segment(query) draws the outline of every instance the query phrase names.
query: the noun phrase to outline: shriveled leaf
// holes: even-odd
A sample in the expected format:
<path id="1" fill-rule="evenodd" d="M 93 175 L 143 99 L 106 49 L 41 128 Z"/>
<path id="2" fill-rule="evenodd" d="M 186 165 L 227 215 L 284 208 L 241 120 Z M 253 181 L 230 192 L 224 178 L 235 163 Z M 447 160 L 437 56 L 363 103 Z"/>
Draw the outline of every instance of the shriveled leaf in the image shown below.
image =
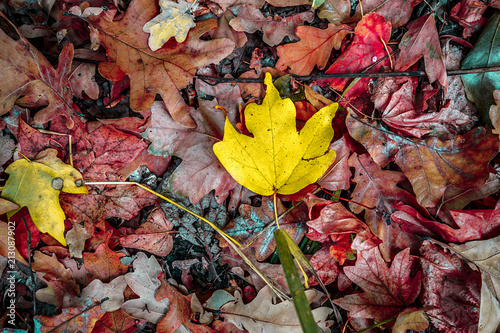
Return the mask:
<path id="1" fill-rule="evenodd" d="M 177 0 L 177 2 L 169 0 L 160 0 L 160 14 L 155 17 L 143 26 L 143 31 L 151 34 L 150 35 L 148 41 L 149 48 L 153 51 L 160 49 L 171 37 L 174 37 L 177 42 L 180 43 L 184 42 L 190 29 L 196 25 L 189 11 L 192 4 L 183 0 Z"/>
<path id="2" fill-rule="evenodd" d="M 124 291 L 127 286 L 125 281 L 125 277 L 122 275 L 117 277 L 107 284 L 99 280 L 94 280 L 85 287 L 78 296 L 66 295 L 64 300 L 63 307 L 66 308 L 82 306 L 91 302 L 102 302 L 101 305 L 102 310 L 106 312 L 111 312 L 119 310 L 124 301 Z M 108 299 L 104 301 L 107 297 Z"/>
<path id="3" fill-rule="evenodd" d="M 95 323 L 106 313 L 99 304 L 99 302 L 89 302 L 88 304 L 84 304 L 78 307 L 70 308 L 64 308 L 61 314 L 53 317 L 40 315 L 34 317 L 35 331 L 42 333 L 62 332 L 60 333 L 69 332 L 73 332 L 92 333 Z"/>
<path id="4" fill-rule="evenodd" d="M 277 53 L 280 59 L 276 64 L 276 68 L 280 70 L 285 70 L 290 67 L 289 72 L 298 75 L 309 75 L 315 66 L 320 70 L 324 69 L 331 54 L 333 48 L 339 50 L 343 39 L 347 34 L 351 33 L 351 27 L 344 25 L 337 26 L 333 24 L 329 24 L 327 29 L 320 29 L 310 26 L 300 26 L 296 28 L 295 33 L 301 40 L 296 43 L 282 45 L 277 47 Z"/>
<path id="5" fill-rule="evenodd" d="M 12 109 L 15 103 L 24 107 L 39 107 L 46 106 L 35 114 L 34 121 L 43 124 L 55 117 L 61 115 L 66 118 L 66 125 L 70 128 L 74 125 L 70 117 L 74 112 L 71 91 L 68 87 L 68 78 L 74 51 L 73 44 L 66 44 L 59 56 L 59 64 L 56 71 L 49 62 L 17 29 L 2 12 L 0 18 L 2 25 L 7 31 L 11 30 L 18 40 L 12 39 L 0 28 L 0 42 L 3 46 L 0 56 L 0 64 L 2 68 L 2 88 L 0 92 L 0 116 Z"/>
<path id="6" fill-rule="evenodd" d="M 179 91 L 189 84 L 197 68 L 217 62 L 231 53 L 235 44 L 229 39 L 201 40 L 202 35 L 214 29 L 217 24 L 215 20 L 206 20 L 198 23 L 194 29 L 190 31 L 185 42 L 179 44 L 171 38 L 161 49 L 154 52 L 148 48 L 148 34 L 142 31 L 143 25 L 156 15 L 159 11 L 154 0 L 134 0 L 130 4 L 122 20 L 111 22 L 102 17 L 92 24 L 98 29 L 101 43 L 107 49 L 107 54 L 111 61 L 99 63 L 99 72 L 106 78 L 112 81 L 119 81 L 127 74 L 130 78 L 130 104 L 132 109 L 136 111 L 145 111 L 153 104 L 156 94 L 160 94 L 168 110 L 174 121 L 192 129 L 196 125 L 187 112 L 188 108 Z"/>
<path id="7" fill-rule="evenodd" d="M 500 35 L 497 33 L 500 25 L 500 12 L 496 12 L 488 21 L 479 38 L 475 44 L 473 49 L 466 57 L 462 63 L 462 69 L 480 68 L 487 67 L 500 66 Z M 500 72 L 483 72 L 485 73 L 470 74 L 461 76 L 466 92 L 468 99 L 476 104 L 483 119 L 487 121 L 490 106 L 495 104 L 493 93 L 495 89 L 500 89 Z"/>
<path id="8" fill-rule="evenodd" d="M 173 240 L 170 231 L 172 230 L 173 226 L 171 222 L 167 220 L 164 212 L 160 207 L 152 211 L 148 217 L 147 221 L 140 226 L 134 233 L 120 238 L 120 244 L 124 247 L 133 248 L 146 251 L 159 256 L 166 256 L 171 252 L 173 245 Z"/>
<path id="9" fill-rule="evenodd" d="M 452 140 L 442 142 L 437 138 L 430 138 L 423 140 L 413 139 L 395 134 L 382 127 L 374 120 L 361 119 L 348 115 L 346 122 L 351 136 L 365 146 L 376 163 L 383 167 L 393 159 L 411 183 L 418 201 L 422 206 L 433 207 L 439 204 L 445 197 L 447 187 L 452 185 L 465 190 L 484 184 L 489 175 L 488 166 L 489 161 L 497 154 L 499 143 L 498 138 L 482 128 L 477 128 L 470 131 L 463 136 L 458 135 Z"/>
<path id="10" fill-rule="evenodd" d="M 123 265 L 119 258 L 125 257 L 125 254 L 113 251 L 109 247 L 106 242 L 100 244 L 95 251 L 95 253 L 85 252 L 83 254 L 83 260 L 88 273 L 89 280 L 98 279 L 105 283 L 107 283 L 119 276 L 125 274 L 128 270 L 128 265 Z"/>
<path id="11" fill-rule="evenodd" d="M 263 34 L 263 41 L 269 45 L 274 46 L 282 42 L 285 37 L 288 37 L 291 41 L 295 41 L 299 39 L 294 32 L 295 28 L 304 24 L 304 22 L 311 22 L 314 18 L 314 13 L 312 10 L 304 12 L 287 17 L 274 19 L 271 17 L 264 17 L 263 13 L 257 8 L 252 6 L 245 5 L 232 8 L 233 13 L 238 16 L 229 22 L 229 24 L 235 31 L 244 31 L 249 33 L 253 33 L 260 30 Z"/>
<path id="12" fill-rule="evenodd" d="M 255 207 L 243 204 L 239 207 L 240 216 L 229 222 L 222 230 L 239 242 L 244 245 L 252 240 L 254 236 L 259 236 L 250 246 L 254 248 L 256 252 L 255 255 L 257 260 L 262 261 L 269 257 L 274 251 L 276 247 L 273 234 L 277 227 L 274 221 L 274 207 L 273 200 L 264 196 L 261 207 Z M 304 223 L 308 220 L 306 206 L 300 205 L 280 219 L 280 227 L 288 232 L 294 241 L 299 242 L 307 229 Z M 286 211 L 286 208 L 282 205 L 280 199 L 277 202 L 277 210 L 278 216 Z"/>
<path id="13" fill-rule="evenodd" d="M 420 251 L 421 255 L 420 260 L 423 272 L 421 300 L 424 306 L 431 309 L 426 311 L 430 319 L 433 326 L 443 332 L 458 333 L 472 333 L 478 331 L 478 325 L 480 302 L 480 290 L 481 284 L 479 272 L 474 272 L 467 264 L 454 255 L 433 244 L 428 241 L 423 241 Z"/>
<path id="14" fill-rule="evenodd" d="M 85 228 L 81 225 L 77 223 L 73 225 L 73 228 L 66 233 L 66 239 L 71 257 L 82 258 L 82 252 L 84 249 L 85 241 L 92 236 L 85 230 Z"/>
<path id="15" fill-rule="evenodd" d="M 272 290 L 267 286 L 260 290 L 256 298 L 248 304 L 244 304 L 239 291 L 235 292 L 236 301 L 228 303 L 221 308 L 220 315 L 235 325 L 240 329 L 244 328 L 249 332 L 253 333 L 265 331 L 281 333 L 290 332 L 302 332 L 298 317 L 292 302 L 287 301 L 277 304 L 272 304 Z M 326 319 L 333 310 L 326 307 L 322 307 L 312 310 L 313 316 L 317 324 L 326 332 L 330 332 L 329 325 Z M 314 299 L 316 292 L 312 290 L 308 290 L 305 295 L 310 303 Z"/>
<path id="16" fill-rule="evenodd" d="M 10 176 L 6 183 L 1 196 L 17 204 L 21 207 L 25 206 L 28 207 L 32 220 L 40 231 L 44 233 L 48 233 L 65 246 L 66 242 L 64 238 L 64 221 L 66 217 L 59 203 L 59 194 L 61 191 L 69 193 L 87 193 L 87 189 L 83 184 L 82 176 L 79 171 L 68 165 L 63 163 L 57 156 L 57 151 L 53 149 L 49 149 L 37 155 L 37 160 L 30 162 L 25 159 L 21 159 L 16 161 L 9 166 L 6 171 Z"/>
<path id="17" fill-rule="evenodd" d="M 155 298 L 156 292 L 161 283 L 157 276 L 163 271 L 154 256 L 148 258 L 143 252 L 139 252 L 133 263 L 134 271 L 125 275 L 125 279 L 128 285 L 140 298 L 126 301 L 121 308 L 127 313 L 136 318 L 143 319 L 155 324 L 158 324 L 168 311 L 169 307 L 169 300 L 165 299 L 158 301 Z"/>
<path id="18" fill-rule="evenodd" d="M 214 107 L 219 104 L 227 108 L 229 119 L 235 119 L 237 112 L 237 103 L 232 104 L 228 101 L 240 101 L 240 93 L 238 87 L 233 87 L 229 84 L 221 85 L 220 90 L 214 90 L 204 83 L 197 81 L 197 91 L 217 98 L 210 101 L 199 98 L 199 111 L 190 113 L 196 123 L 197 129 L 188 129 L 176 123 L 161 103 L 155 102 L 151 108 L 152 114 L 150 120 L 145 126 L 145 130 L 142 135 L 152 142 L 148 151 L 157 155 L 174 155 L 183 159 L 182 163 L 174 172 L 169 180 L 169 187 L 176 195 L 188 196 L 193 203 L 197 203 L 211 191 L 215 190 L 216 199 L 220 203 L 225 200 L 236 183 L 219 162 L 212 149 L 213 144 L 222 139 L 225 113 Z"/>
<path id="19" fill-rule="evenodd" d="M 282 194 L 293 194 L 317 180 L 324 173 L 336 156 L 333 150 L 328 151 L 328 146 L 333 136 L 331 121 L 336 111 L 337 104 L 333 104 L 320 110 L 310 119 L 299 133 L 296 129 L 295 108 L 291 99 L 281 99 L 278 91 L 273 85 L 271 75 L 267 72 L 265 82 L 267 87 L 266 96 L 261 105 L 249 104 L 245 110 L 246 127 L 254 136 L 253 138 L 239 133 L 234 129 L 229 120 L 226 120 L 223 141 L 215 144 L 213 148 L 216 155 L 224 166 L 237 182 L 255 192 L 264 195 L 270 195 L 276 192 Z"/>
<path id="20" fill-rule="evenodd" d="M 319 8 L 318 17 L 321 18 L 327 19 L 328 21 L 337 25 L 346 21 L 350 17 L 351 5 L 349 0 L 326 0 Z"/>
<path id="21" fill-rule="evenodd" d="M 99 99 L 99 86 L 95 80 L 96 64 L 84 63 L 78 64 L 77 62 L 77 66 L 71 71 L 69 78 L 69 85 L 73 95 L 79 98 L 84 98 L 84 94 L 92 99 Z"/>
<path id="22" fill-rule="evenodd" d="M 421 17 L 407 25 L 408 30 L 403 37 L 399 45 L 400 53 L 394 66 L 394 71 L 405 71 L 418 61 L 423 56 L 425 64 L 425 69 L 431 83 L 438 80 L 442 86 L 448 87 L 446 68 L 442 54 L 437 30 L 433 14 L 429 14 Z"/>
<path id="23" fill-rule="evenodd" d="M 417 272 L 412 278 L 412 267 L 416 261 L 416 257 L 411 256 L 409 249 L 399 252 L 395 257 L 390 268 L 380 255 L 380 251 L 376 247 L 370 250 L 359 252 L 355 266 L 345 267 L 344 271 L 347 276 L 365 292 L 358 294 L 349 295 L 339 299 L 334 300 L 334 302 L 347 310 L 352 317 L 369 318 L 379 321 L 390 318 L 408 307 L 415 301 L 419 294 L 421 289 L 421 272 Z"/>
<path id="24" fill-rule="evenodd" d="M 411 308 L 407 308 L 400 313 L 397 318 L 391 333 L 405 333 L 410 330 L 417 332 L 424 331 L 429 327 L 429 323 L 425 315 L 425 310 L 421 309 Z"/>

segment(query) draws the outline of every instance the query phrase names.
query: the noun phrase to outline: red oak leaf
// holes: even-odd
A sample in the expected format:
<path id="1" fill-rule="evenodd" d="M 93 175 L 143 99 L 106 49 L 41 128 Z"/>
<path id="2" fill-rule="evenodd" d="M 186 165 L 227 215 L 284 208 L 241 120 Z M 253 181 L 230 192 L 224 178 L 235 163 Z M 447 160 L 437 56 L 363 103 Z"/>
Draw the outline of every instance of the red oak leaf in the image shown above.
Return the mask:
<path id="1" fill-rule="evenodd" d="M 500 203 L 492 210 L 449 211 L 458 228 L 454 228 L 446 224 L 431 220 L 422 216 L 413 208 L 398 202 L 393 207 L 399 210 L 391 214 L 391 219 L 395 222 L 401 225 L 402 229 L 409 234 L 419 234 L 445 240 L 446 242 L 463 243 L 468 241 L 492 238 L 500 234 Z"/>
<path id="2" fill-rule="evenodd" d="M 405 71 L 418 61 L 423 56 L 425 65 L 425 70 L 431 83 L 438 80 L 442 86 L 446 89 L 448 85 L 447 79 L 446 66 L 442 55 L 438 32 L 437 31 L 433 15 L 429 14 L 421 17 L 407 25 L 408 30 L 403 37 L 399 45 L 400 53 L 394 66 L 394 71 Z"/>
<path id="3" fill-rule="evenodd" d="M 355 36 L 352 42 L 349 46 L 335 62 L 327 69 L 326 73 L 356 73 L 360 72 L 388 54 L 383 43 L 388 43 L 391 33 L 391 24 L 386 22 L 383 17 L 378 14 L 374 13 L 364 16 L 357 25 L 354 32 Z M 330 87 L 336 90 L 343 91 L 350 79 L 330 79 L 328 80 L 322 80 L 320 84 L 330 83 Z M 387 59 L 371 69 L 370 72 L 376 72 L 380 71 L 381 66 L 389 64 L 389 60 Z"/>
<path id="4" fill-rule="evenodd" d="M 358 254 L 358 258 L 355 266 L 345 267 L 344 271 L 347 276 L 364 291 L 363 293 L 350 295 L 334 300 L 335 303 L 347 310 L 352 317 L 369 318 L 379 321 L 390 318 L 408 307 L 415 301 L 419 294 L 421 289 L 421 272 L 417 272 L 412 278 L 411 275 L 413 265 L 417 262 L 416 257 L 411 256 L 409 249 L 403 250 L 396 255 L 392 263 L 390 269 L 382 258 L 378 249 L 376 247 L 368 251 L 363 251 Z"/>
<path id="5" fill-rule="evenodd" d="M 220 204 L 228 197 L 229 193 L 237 184 L 221 164 L 213 152 L 212 146 L 223 138 L 223 131 L 226 115 L 224 111 L 215 108 L 216 105 L 228 106 L 228 116 L 230 120 L 236 118 L 238 104 L 233 102 L 240 100 L 239 87 L 228 84 L 220 85 L 218 92 L 214 92 L 213 88 L 209 89 L 207 84 L 197 81 L 197 92 L 206 91 L 207 96 L 211 94 L 216 97 L 211 101 L 199 99 L 200 106 L 198 111 L 189 111 L 197 125 L 197 129 L 189 129 L 177 124 L 165 109 L 163 104 L 157 102 L 152 105 L 152 115 L 143 132 L 143 136 L 152 142 L 148 150 L 154 155 L 174 155 L 183 159 L 182 162 L 169 179 L 169 186 L 176 195 L 188 196 L 192 203 L 197 203 L 211 191 L 215 189 L 215 197 Z"/>
<path id="6" fill-rule="evenodd" d="M 136 331 L 138 326 L 145 324 L 145 321 L 140 321 L 130 316 L 121 309 L 112 312 L 108 312 L 98 321 L 96 323 L 92 332 L 95 333 L 132 333 Z"/>
<path id="7" fill-rule="evenodd" d="M 423 140 L 410 138 L 395 134 L 382 127 L 377 121 L 359 118 L 348 115 L 346 122 L 349 132 L 353 138 L 362 144 L 368 151 L 375 162 L 382 167 L 393 159 L 411 183 L 419 204 L 425 207 L 436 207 L 445 197 L 447 187 L 453 186 L 466 190 L 482 185 L 488 178 L 489 174 L 488 163 L 498 152 L 499 143 L 498 137 L 483 128 L 476 128 L 468 132 L 463 136 L 457 135 L 452 140 L 444 141 L 434 137 Z"/>
<path id="8" fill-rule="evenodd" d="M 127 74 L 130 78 L 130 104 L 132 109 L 138 111 L 145 111 L 153 104 L 156 94 L 160 94 L 169 113 L 176 122 L 192 129 L 196 125 L 187 112 L 188 108 L 179 90 L 185 88 L 190 82 L 197 68 L 217 62 L 231 53 L 235 44 L 229 39 L 200 40 L 201 35 L 214 29 L 218 23 L 214 20 L 199 21 L 189 33 L 186 40 L 182 43 L 178 43 L 172 38 L 164 44 L 162 48 L 154 52 L 148 48 L 148 34 L 142 30 L 145 24 L 158 14 L 159 10 L 157 2 L 150 0 L 133 0 L 122 19 L 117 21 L 108 20 L 103 16 L 91 24 L 99 31 L 99 38 L 101 43 L 106 49 L 108 57 L 111 61 L 99 63 L 99 72 L 106 78 L 112 81 L 119 81 Z"/>
<path id="9" fill-rule="evenodd" d="M 276 64 L 277 69 L 286 71 L 287 67 L 291 69 L 288 72 L 299 75 L 309 75 L 316 65 L 319 70 L 324 70 L 333 48 L 339 50 L 343 39 L 347 34 L 351 33 L 351 28 L 346 25 L 337 26 L 333 24 L 329 24 L 327 29 L 320 29 L 310 26 L 300 26 L 296 28 L 295 33 L 301 40 L 296 43 L 287 44 L 276 47 L 279 60 Z"/>
<path id="10" fill-rule="evenodd" d="M 421 299 L 425 307 L 431 308 L 426 312 L 431 320 L 432 324 L 442 332 L 459 333 L 469 333 L 478 332 L 478 327 L 480 303 L 481 275 L 479 272 L 473 270 L 455 255 L 448 252 L 428 241 L 423 241 L 420 251 L 421 255 L 420 262 L 422 267 L 422 271 L 426 272 L 423 277 Z"/>

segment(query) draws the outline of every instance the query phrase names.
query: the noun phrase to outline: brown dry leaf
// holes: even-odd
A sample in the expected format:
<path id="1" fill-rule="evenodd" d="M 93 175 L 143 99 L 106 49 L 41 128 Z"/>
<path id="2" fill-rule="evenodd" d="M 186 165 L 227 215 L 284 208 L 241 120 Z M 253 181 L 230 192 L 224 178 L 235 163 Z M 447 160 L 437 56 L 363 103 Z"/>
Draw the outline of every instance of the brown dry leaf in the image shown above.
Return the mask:
<path id="1" fill-rule="evenodd" d="M 318 17 L 326 19 L 330 22 L 338 25 L 345 21 L 350 17 L 351 5 L 350 0 L 326 0 L 319 8 Z"/>
<path id="2" fill-rule="evenodd" d="M 295 28 L 304 24 L 304 22 L 311 22 L 314 18 L 314 13 L 312 10 L 293 15 L 285 18 L 277 17 L 273 18 L 269 17 L 264 17 L 263 13 L 256 7 L 245 5 L 230 8 L 237 17 L 231 20 L 229 24 L 234 30 L 252 33 L 260 30 L 263 34 L 263 41 L 267 44 L 273 46 L 279 44 L 287 36 L 291 41 L 295 41 L 299 39 L 294 32 Z"/>
<path id="3" fill-rule="evenodd" d="M 134 234 L 127 235 L 120 238 L 120 244 L 124 247 L 133 248 L 146 251 L 158 256 L 166 256 L 171 252 L 173 245 L 173 239 L 169 232 L 173 229 L 173 224 L 167 219 L 163 210 L 159 207 L 156 207 L 149 215 L 146 222 L 142 224 L 139 228 L 135 230 Z"/>
<path id="4" fill-rule="evenodd" d="M 148 257 L 143 252 L 139 252 L 133 263 L 134 271 L 125 275 L 125 279 L 128 285 L 140 298 L 128 300 L 122 305 L 122 309 L 131 316 L 148 321 L 157 325 L 168 311 L 170 302 L 167 298 L 157 301 L 155 297 L 157 289 L 160 287 L 161 283 L 158 277 L 162 270 L 154 256 Z"/>
<path id="5" fill-rule="evenodd" d="M 67 232 L 65 236 L 66 242 L 68 246 L 71 257 L 78 258 L 82 258 L 82 254 L 85 245 L 85 241 L 91 237 L 91 236 L 80 223 L 74 223 L 72 229 Z"/>
<path id="6" fill-rule="evenodd" d="M 492 93 L 495 101 L 495 105 L 490 106 L 489 115 L 492 124 L 494 128 L 493 133 L 498 134 L 500 137 L 500 90 L 496 90 Z"/>
<path id="7" fill-rule="evenodd" d="M 408 21 L 412 13 L 413 7 L 423 1 L 421 0 L 366 0 L 357 5 L 356 12 L 352 18 L 348 20 L 349 22 L 361 20 L 362 16 L 371 13 L 377 13 L 384 17 L 386 21 L 391 23 L 393 27 L 399 27 L 405 25 Z"/>
<path id="8" fill-rule="evenodd" d="M 256 298 L 250 303 L 244 304 L 239 291 L 235 292 L 236 301 L 225 304 L 220 311 L 220 316 L 234 324 L 240 329 L 243 328 L 250 332 L 261 332 L 263 331 L 277 333 L 298 333 L 302 331 L 296 311 L 292 302 L 288 300 L 278 304 L 272 304 L 272 292 L 269 286 L 265 286 L 259 292 Z M 333 310 L 326 307 L 320 307 L 311 311 L 318 326 L 325 332 L 329 332 L 332 323 L 325 320 Z M 313 301 L 316 295 L 316 291 L 312 290 L 306 290 L 306 296 L 309 302 Z"/>
<path id="9" fill-rule="evenodd" d="M 95 100 L 99 98 L 99 87 L 94 78 L 96 70 L 95 64 L 85 63 L 73 63 L 74 70 L 73 68 L 69 77 L 69 85 L 73 95 L 79 98 L 83 99 L 85 98 L 84 94 L 90 98 Z"/>
<path id="10" fill-rule="evenodd" d="M 300 38 L 300 42 L 277 46 L 277 53 L 280 59 L 276 64 L 276 69 L 285 71 L 290 68 L 288 72 L 299 75 L 309 75 L 316 65 L 319 70 L 324 69 L 330 57 L 333 48 L 339 50 L 343 39 L 347 34 L 351 33 L 351 28 L 346 25 L 337 26 L 333 24 L 329 24 L 327 29 L 320 29 L 310 26 L 300 26 L 295 29 L 295 34 Z"/>
<path id="11" fill-rule="evenodd" d="M 99 37 L 101 44 L 107 49 L 107 54 L 111 61 L 99 63 L 99 72 L 106 78 L 112 81 L 119 81 L 127 74 L 130 78 L 130 104 L 132 109 L 136 111 L 145 111 L 151 106 L 157 93 L 161 95 L 166 107 L 174 120 L 178 123 L 190 128 L 197 127 L 187 112 L 187 107 L 179 90 L 185 88 L 190 82 L 198 67 L 216 63 L 231 53 L 234 47 L 234 42 L 228 39 L 200 40 L 201 36 L 214 29 L 217 25 L 216 20 L 206 20 L 197 23 L 195 28 L 190 31 L 185 42 L 179 44 L 172 38 L 160 49 L 154 52 L 148 48 L 148 34 L 142 31 L 142 27 L 149 21 L 158 14 L 158 6 L 154 0 L 132 0 L 123 18 L 118 21 L 108 21 L 104 16 L 91 24 L 99 31 Z"/>
<path id="12" fill-rule="evenodd" d="M 424 331 L 429 327 L 429 323 L 426 317 L 423 309 L 408 308 L 399 313 L 391 333 L 405 333 L 410 330 L 417 332 Z"/>
<path id="13" fill-rule="evenodd" d="M 15 35 L 16 40 L 12 39 L 4 30 L 0 29 L 0 43 L 2 47 L 0 54 L 0 64 L 2 68 L 2 88 L 0 92 L 0 116 L 6 113 L 16 104 L 25 107 L 36 107 L 47 106 L 35 114 L 34 122 L 42 124 L 59 115 L 66 117 L 66 125 L 70 128 L 74 126 L 70 117 L 74 112 L 71 92 L 68 88 L 68 77 L 74 51 L 73 44 L 66 44 L 59 56 L 59 63 L 58 68 L 54 69 L 47 59 L 32 45 L 21 34 L 2 12 L 0 12 L 0 21 L 3 28 Z"/>
<path id="14" fill-rule="evenodd" d="M 423 140 L 405 137 L 391 132 L 382 127 L 377 121 L 359 118 L 348 115 L 346 122 L 349 132 L 353 138 L 365 146 L 375 162 L 383 167 L 393 159 L 411 183 L 419 204 L 425 207 L 434 207 L 442 201 L 448 187 L 453 185 L 465 190 L 482 185 L 489 177 L 488 163 L 497 154 L 499 147 L 499 141 L 497 137 L 483 128 L 477 128 L 470 131 L 463 136 L 457 135 L 453 140 L 442 141 L 434 137 Z"/>
<path id="15" fill-rule="evenodd" d="M 125 274 L 128 270 L 128 266 L 122 264 L 120 260 L 125 254 L 113 251 L 109 247 L 105 241 L 99 245 L 95 251 L 95 253 L 85 252 L 83 254 L 83 258 L 86 269 L 87 269 L 89 281 L 94 279 L 98 279 L 106 283 L 121 275 Z"/>

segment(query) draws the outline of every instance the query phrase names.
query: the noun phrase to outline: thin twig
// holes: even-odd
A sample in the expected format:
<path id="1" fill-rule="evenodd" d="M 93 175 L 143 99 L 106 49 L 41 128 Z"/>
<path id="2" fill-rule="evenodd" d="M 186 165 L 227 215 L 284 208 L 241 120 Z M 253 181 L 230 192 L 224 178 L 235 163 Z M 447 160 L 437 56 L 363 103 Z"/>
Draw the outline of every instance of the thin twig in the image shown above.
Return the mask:
<path id="1" fill-rule="evenodd" d="M 344 73 L 322 74 L 303 76 L 299 76 L 292 74 L 291 75 L 295 80 L 300 81 L 325 80 L 328 79 L 351 78 L 369 78 L 392 77 L 413 76 L 418 77 L 427 75 L 426 71 L 408 71 L 404 72 L 392 72 L 370 73 Z M 195 77 L 213 85 L 221 83 L 263 83 L 263 79 L 259 78 L 224 78 L 212 76 L 199 75 L 195 75 Z M 488 67 L 468 69 L 452 70 L 447 71 L 447 76 L 452 76 L 483 73 L 494 72 L 500 71 L 500 66 L 496 66 L 494 67 Z"/>

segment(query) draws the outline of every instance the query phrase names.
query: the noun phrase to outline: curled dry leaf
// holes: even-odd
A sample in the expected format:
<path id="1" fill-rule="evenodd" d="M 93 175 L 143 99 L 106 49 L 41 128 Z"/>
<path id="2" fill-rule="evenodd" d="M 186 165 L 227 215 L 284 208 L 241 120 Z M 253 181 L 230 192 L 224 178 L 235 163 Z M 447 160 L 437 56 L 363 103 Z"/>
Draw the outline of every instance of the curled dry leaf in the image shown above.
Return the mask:
<path id="1" fill-rule="evenodd" d="M 408 138 L 389 131 L 382 127 L 377 121 L 358 118 L 348 115 L 346 122 L 349 132 L 353 138 L 365 146 L 375 162 L 383 167 L 393 159 L 411 183 L 419 204 L 426 207 L 436 207 L 445 197 L 445 193 L 448 186 L 455 186 L 465 190 L 484 184 L 489 175 L 488 163 L 498 152 L 499 142 L 497 137 L 483 128 L 477 128 L 470 131 L 463 136 L 457 135 L 453 140 L 442 141 L 437 138 L 429 138 L 424 140 Z"/>
<path id="2" fill-rule="evenodd" d="M 152 0 L 134 0 L 130 4 L 123 18 L 118 21 L 108 21 L 104 16 L 91 24 L 99 31 L 99 37 L 102 44 L 107 49 L 107 54 L 111 61 L 99 63 L 99 72 L 106 78 L 112 81 L 119 81 L 127 74 L 130 78 L 130 104 L 132 109 L 136 111 L 145 111 L 153 104 L 156 94 L 160 94 L 169 113 L 176 122 L 190 128 L 197 126 L 187 111 L 187 107 L 179 91 L 189 84 L 197 68 L 217 62 L 231 53 L 235 44 L 229 39 L 200 40 L 200 36 L 216 28 L 217 22 L 211 19 L 199 22 L 190 32 L 185 42 L 177 43 L 174 39 L 170 39 L 162 48 L 154 52 L 148 48 L 148 34 L 142 31 L 143 25 L 159 13 L 156 2 Z"/>
<path id="3" fill-rule="evenodd" d="M 303 332 L 294 307 L 292 301 L 286 301 L 276 304 L 272 304 L 272 291 L 267 285 L 259 291 L 256 298 L 248 304 L 244 304 L 239 291 L 235 292 L 236 301 L 225 304 L 221 309 L 220 315 L 235 325 L 240 329 L 244 328 L 251 333 L 255 333 L 264 331 L 282 333 Z M 330 308 L 322 307 L 312 310 L 313 316 L 318 326 L 325 332 L 330 332 L 331 322 L 325 320 L 333 310 Z M 309 302 L 313 301 L 316 295 L 315 290 L 306 290 L 306 296 Z"/>

